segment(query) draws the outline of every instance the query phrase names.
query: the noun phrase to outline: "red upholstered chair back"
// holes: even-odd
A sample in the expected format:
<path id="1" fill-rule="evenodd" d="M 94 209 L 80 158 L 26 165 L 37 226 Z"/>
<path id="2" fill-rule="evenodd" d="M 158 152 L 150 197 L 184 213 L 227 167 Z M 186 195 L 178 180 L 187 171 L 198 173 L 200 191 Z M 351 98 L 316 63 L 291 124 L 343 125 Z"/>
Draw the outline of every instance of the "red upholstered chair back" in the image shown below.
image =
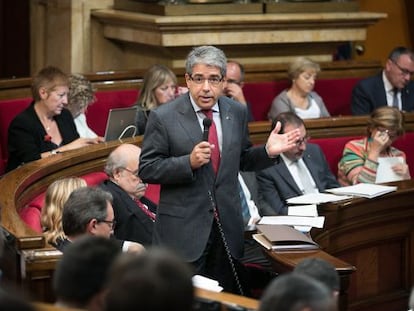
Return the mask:
<path id="1" fill-rule="evenodd" d="M 393 146 L 400 150 L 404 151 L 406 155 L 406 160 L 410 170 L 410 174 L 413 179 L 414 177 L 414 132 L 410 132 L 408 133 L 407 133 L 403 136 L 397 139 L 393 144 Z"/>
<path id="2" fill-rule="evenodd" d="M 247 101 L 251 104 L 251 108 L 253 116 L 256 121 L 261 121 L 268 120 L 267 115 L 272 103 L 273 99 L 282 91 L 290 86 L 290 81 L 278 81 L 276 82 L 254 82 L 245 83 L 243 90 Z"/>
<path id="3" fill-rule="evenodd" d="M 0 103 L 0 176 L 4 173 L 7 161 L 8 155 L 8 128 L 12 120 L 21 112 L 28 107 L 31 101 L 31 98 L 20 98 L 22 99 L 1 100 Z"/>
<path id="4" fill-rule="evenodd" d="M 342 156 L 343 150 L 346 143 L 351 140 L 356 139 L 361 137 L 359 136 L 347 136 L 343 137 L 327 138 L 322 138 L 312 139 L 308 142 L 318 144 L 321 148 L 325 156 L 330 168 L 332 173 L 337 177 L 338 169 L 338 163 Z"/>
<path id="5" fill-rule="evenodd" d="M 361 78 L 344 78 L 340 79 L 323 79 L 317 80 L 315 86 L 315 90 L 322 98 L 329 112 L 332 116 L 347 115 L 351 115 L 351 104 L 352 90 L 356 84 Z"/>
<path id="6" fill-rule="evenodd" d="M 108 117 L 110 109 L 117 108 L 123 108 L 133 106 L 136 102 L 140 91 L 133 89 L 124 89 L 126 90 L 106 91 L 99 91 L 95 93 L 97 101 L 88 107 L 86 114 L 88 126 L 93 130 L 100 136 L 104 136 L 105 132 L 106 124 Z"/>
<path id="7" fill-rule="evenodd" d="M 23 221 L 31 228 L 40 234 L 42 231 L 40 220 L 41 211 L 45 203 L 45 192 L 42 192 L 23 208 L 18 212 Z M 98 185 L 109 177 L 103 172 L 93 172 L 79 177 L 84 178 L 88 186 L 93 186 Z"/>

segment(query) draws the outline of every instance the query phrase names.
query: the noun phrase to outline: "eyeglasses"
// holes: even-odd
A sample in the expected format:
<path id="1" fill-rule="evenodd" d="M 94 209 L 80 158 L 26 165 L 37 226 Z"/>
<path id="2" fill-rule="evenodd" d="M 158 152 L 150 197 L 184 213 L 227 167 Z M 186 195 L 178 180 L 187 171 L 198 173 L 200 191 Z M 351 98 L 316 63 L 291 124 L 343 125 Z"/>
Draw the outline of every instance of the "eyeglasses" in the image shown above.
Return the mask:
<path id="1" fill-rule="evenodd" d="M 306 136 L 302 138 L 297 140 L 295 143 L 297 147 L 301 146 L 303 143 L 307 143 L 307 142 L 310 138 L 310 136 L 306 135 L 308 136 Z"/>
<path id="2" fill-rule="evenodd" d="M 122 167 L 122 169 L 128 172 L 137 177 L 138 177 L 139 169 L 133 171 L 125 167 Z"/>
<path id="3" fill-rule="evenodd" d="M 395 61 L 391 59 L 392 63 L 399 69 L 404 76 L 409 75 L 407 76 L 411 76 L 414 75 L 414 72 L 411 71 L 405 68 L 403 68 Z"/>
<path id="4" fill-rule="evenodd" d="M 196 84 L 200 85 L 205 84 L 205 81 L 208 81 L 209 84 L 216 86 L 220 84 L 223 80 L 223 78 L 221 77 L 211 77 L 207 78 L 200 76 L 189 76 L 190 79 Z"/>
<path id="5" fill-rule="evenodd" d="M 398 135 L 396 131 L 389 130 L 384 128 L 378 128 L 378 130 L 379 132 L 388 134 L 388 135 L 390 139 L 394 139 L 398 137 Z"/>
<path id="6" fill-rule="evenodd" d="M 242 82 L 243 81 L 240 81 L 232 79 L 226 79 L 225 82 L 231 84 L 236 84 L 240 86 Z"/>
<path id="7" fill-rule="evenodd" d="M 114 229 L 116 225 L 116 221 L 115 220 L 111 221 L 105 220 L 101 220 L 97 219 L 97 222 L 100 223 L 104 223 L 108 224 L 111 229 Z"/>

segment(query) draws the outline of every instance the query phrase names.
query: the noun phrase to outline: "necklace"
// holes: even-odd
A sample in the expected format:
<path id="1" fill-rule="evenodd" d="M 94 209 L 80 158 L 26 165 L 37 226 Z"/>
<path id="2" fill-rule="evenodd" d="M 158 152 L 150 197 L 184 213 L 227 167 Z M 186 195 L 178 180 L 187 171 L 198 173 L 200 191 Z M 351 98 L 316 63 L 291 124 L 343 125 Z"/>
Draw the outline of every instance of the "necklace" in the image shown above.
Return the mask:
<path id="1" fill-rule="evenodd" d="M 53 125 L 54 119 L 50 119 L 46 118 L 48 119 L 44 119 L 48 121 L 48 125 L 45 124 L 45 128 L 46 132 L 49 132 L 51 128 L 52 123 Z"/>

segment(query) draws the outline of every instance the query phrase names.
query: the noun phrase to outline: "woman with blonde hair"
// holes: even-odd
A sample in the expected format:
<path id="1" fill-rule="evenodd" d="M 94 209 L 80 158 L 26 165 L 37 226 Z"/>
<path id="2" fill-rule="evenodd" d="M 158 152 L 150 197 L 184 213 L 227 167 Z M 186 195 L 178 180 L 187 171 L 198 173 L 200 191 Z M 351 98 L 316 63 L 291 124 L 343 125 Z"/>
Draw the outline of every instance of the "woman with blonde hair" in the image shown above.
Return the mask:
<path id="1" fill-rule="evenodd" d="M 377 173 L 379 165 L 387 165 L 379 163 L 385 158 L 400 157 L 390 165 L 392 170 L 399 180 L 410 179 L 409 167 L 406 163 L 406 157 L 405 153 L 392 146 L 393 142 L 404 133 L 404 120 L 403 115 L 400 110 L 394 107 L 384 106 L 373 111 L 368 122 L 367 131 L 367 136 L 364 138 L 350 141 L 345 145 L 342 158 L 338 164 L 338 181 L 342 186 L 346 186 L 361 183 L 377 183 Z"/>
<path id="2" fill-rule="evenodd" d="M 141 135 L 144 134 L 147 121 L 150 111 L 161 105 L 171 101 L 176 98 L 177 95 L 180 95 L 188 91 L 187 88 L 177 86 L 177 80 L 176 76 L 171 69 L 164 65 L 160 64 L 156 64 L 151 66 L 144 76 L 142 89 L 141 89 L 139 97 L 137 101 L 137 110 L 135 122 L 137 129 L 137 135 Z"/>
<path id="3" fill-rule="evenodd" d="M 317 76 L 320 70 L 320 65 L 305 57 L 297 57 L 290 65 L 288 71 L 288 75 L 292 83 L 290 88 L 283 91 L 273 100 L 268 116 L 269 120 L 273 120 L 277 115 L 283 112 L 293 112 L 303 119 L 325 117 L 329 117 L 330 115 L 321 97 L 313 90 L 314 88 Z"/>
<path id="4" fill-rule="evenodd" d="M 46 240 L 50 245 L 56 246 L 56 242 L 59 238 L 64 240 L 65 236 L 62 225 L 62 219 L 63 207 L 70 195 L 75 189 L 88 186 L 84 179 L 77 177 L 68 177 L 57 180 L 50 184 L 46 192 L 45 199 L 45 205 L 42 209 L 41 214 L 41 223 L 43 228 L 43 232 Z"/>

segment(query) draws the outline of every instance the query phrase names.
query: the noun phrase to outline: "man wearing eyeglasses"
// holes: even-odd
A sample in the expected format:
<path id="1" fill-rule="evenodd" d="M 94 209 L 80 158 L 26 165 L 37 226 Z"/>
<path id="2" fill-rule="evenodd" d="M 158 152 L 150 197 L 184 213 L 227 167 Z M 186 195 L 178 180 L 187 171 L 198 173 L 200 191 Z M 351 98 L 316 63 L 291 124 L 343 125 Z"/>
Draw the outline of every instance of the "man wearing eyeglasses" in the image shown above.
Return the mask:
<path id="1" fill-rule="evenodd" d="M 396 47 L 390 54 L 381 73 L 375 76 L 361 80 L 354 88 L 352 94 L 352 102 L 351 109 L 353 115 L 362 115 L 369 114 L 377 108 L 383 106 L 397 107 L 400 110 L 409 112 L 414 111 L 414 81 L 411 80 L 414 73 L 414 53 L 410 49 L 403 47 Z"/>
<path id="2" fill-rule="evenodd" d="M 153 244 L 165 246 L 173 250 L 186 261 L 193 265 L 196 273 L 216 279 L 226 291 L 242 293 L 233 269 L 237 262 L 243 255 L 244 229 L 238 186 L 238 172 L 262 169 L 274 164 L 279 154 L 294 147 L 294 143 L 299 137 L 299 131 L 294 131 L 279 135 L 280 124 L 270 133 L 266 146 L 252 146 L 249 137 L 246 107 L 223 95 L 223 81 L 226 74 L 227 59 L 223 51 L 213 46 L 201 46 L 193 49 L 187 57 L 185 78 L 189 92 L 151 112 L 147 125 L 142 148 L 139 173 L 144 182 L 160 184 L 161 190 L 154 231 Z"/>
<path id="3" fill-rule="evenodd" d="M 58 238 L 56 244 L 56 248 L 64 252 L 67 246 L 76 240 L 86 235 L 101 236 L 107 238 L 111 238 L 116 224 L 114 217 L 114 213 L 112 205 L 112 195 L 108 192 L 96 187 L 81 187 L 73 191 L 64 205 L 62 216 L 62 225 L 66 238 Z M 144 250 L 144 248 L 140 243 L 129 241 L 117 240 L 123 251 L 136 253 Z"/>
<path id="4" fill-rule="evenodd" d="M 339 187 L 339 184 L 330 170 L 325 157 L 319 146 L 315 144 L 307 143 L 309 137 L 306 131 L 305 125 L 302 119 L 292 112 L 286 112 L 278 115 L 273 122 L 282 122 L 282 131 L 290 131 L 294 129 L 299 129 L 300 133 L 300 137 L 296 142 L 296 146 L 291 150 L 284 152 L 281 156 L 281 163 L 263 170 L 257 173 L 258 188 L 259 196 L 267 204 L 259 205 L 259 208 L 270 206 L 270 209 L 259 211 L 262 216 L 269 215 L 286 215 L 288 211 L 286 200 L 290 198 L 310 193 L 322 192 L 327 189 Z"/>
<path id="5" fill-rule="evenodd" d="M 138 242 L 149 247 L 152 243 L 152 237 L 157 205 L 144 196 L 147 186 L 138 176 L 139 161 L 139 157 L 141 153 L 141 148 L 135 145 L 129 144 L 122 144 L 109 154 L 104 169 L 109 178 L 100 185 L 101 188 L 111 193 L 113 197 L 113 204 L 114 214 L 117 225 L 114 229 L 114 236 L 119 239 Z"/>

